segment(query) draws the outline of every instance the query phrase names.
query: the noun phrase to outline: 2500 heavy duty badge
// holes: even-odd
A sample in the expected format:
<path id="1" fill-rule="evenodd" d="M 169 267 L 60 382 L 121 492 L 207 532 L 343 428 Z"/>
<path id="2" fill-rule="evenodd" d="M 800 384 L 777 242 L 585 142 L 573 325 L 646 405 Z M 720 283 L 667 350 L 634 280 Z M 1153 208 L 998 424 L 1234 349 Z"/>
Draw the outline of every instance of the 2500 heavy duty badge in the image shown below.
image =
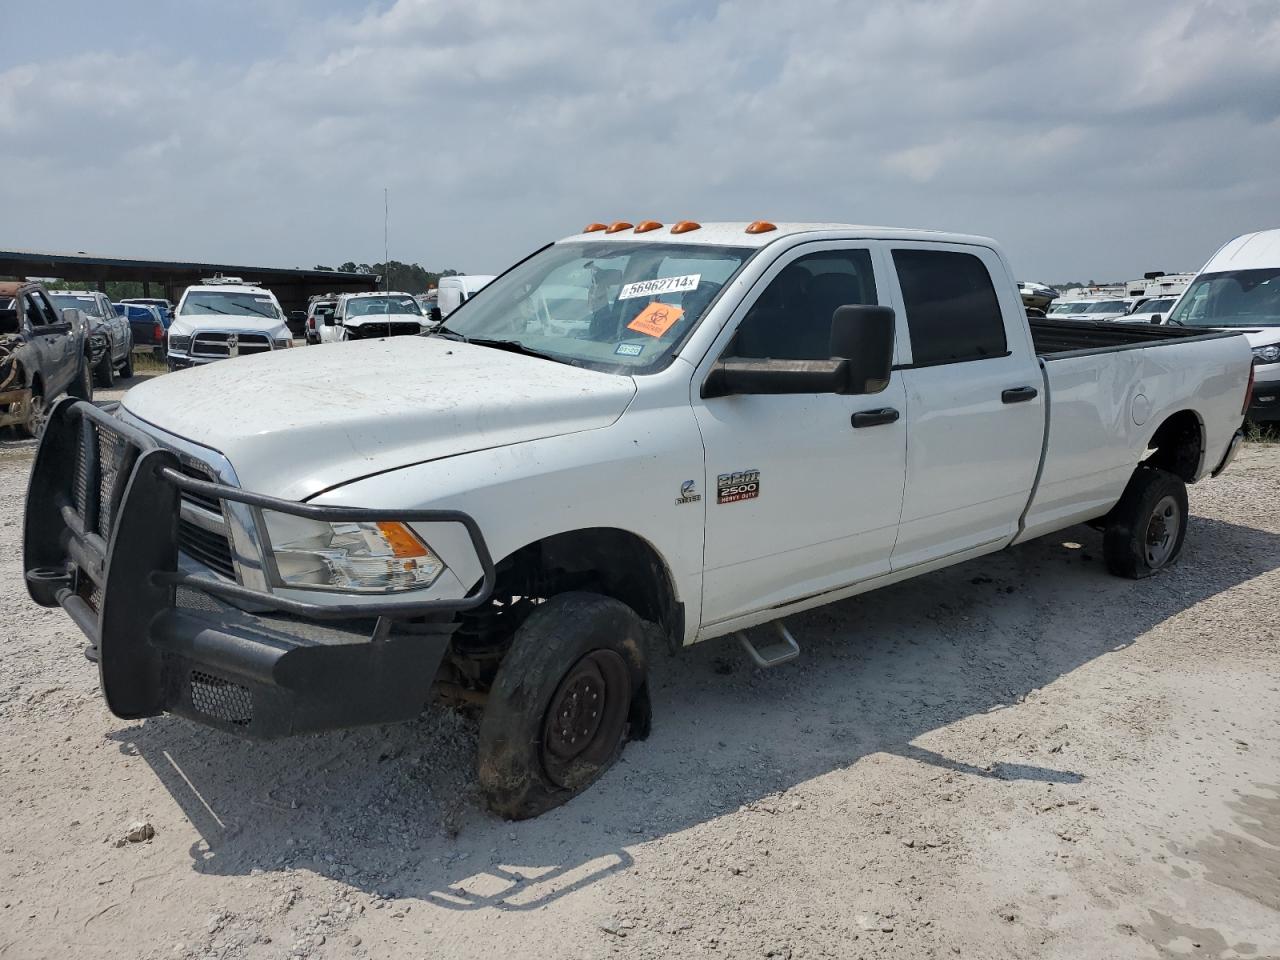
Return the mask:
<path id="1" fill-rule="evenodd" d="M 732 503 L 757 498 L 760 490 L 760 471 L 753 469 L 718 475 L 717 480 L 717 504 L 723 504 Z"/>

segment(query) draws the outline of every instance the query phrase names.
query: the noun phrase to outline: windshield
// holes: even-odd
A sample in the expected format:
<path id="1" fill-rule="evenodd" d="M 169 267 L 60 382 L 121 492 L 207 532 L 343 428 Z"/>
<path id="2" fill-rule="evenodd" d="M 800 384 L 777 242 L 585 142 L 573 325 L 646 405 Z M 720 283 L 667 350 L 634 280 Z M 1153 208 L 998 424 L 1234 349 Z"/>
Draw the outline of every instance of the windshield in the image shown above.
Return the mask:
<path id="1" fill-rule="evenodd" d="M 347 302 L 347 316 L 354 317 L 380 315 L 409 314 L 415 316 L 422 316 L 416 300 L 410 296 L 378 296 L 353 298 Z"/>
<path id="2" fill-rule="evenodd" d="M 1073 302 L 1058 302 L 1051 305 L 1048 312 L 1052 314 L 1062 314 L 1075 312 L 1076 304 Z"/>
<path id="3" fill-rule="evenodd" d="M 184 315 L 203 314 L 213 314 L 247 316 L 254 315 L 280 320 L 280 313 L 270 296 L 244 292 L 216 291 L 193 291 L 186 296 L 179 312 Z"/>
<path id="4" fill-rule="evenodd" d="M 446 330 L 472 339 L 505 341 L 557 360 L 611 372 L 646 373 L 665 367 L 719 292 L 755 252 L 753 248 L 661 243 L 590 242 L 555 244 L 539 252 L 494 281 L 448 317 Z"/>
<path id="5" fill-rule="evenodd" d="M 1145 314 L 1166 312 L 1175 302 L 1175 298 L 1150 300 L 1140 306 L 1136 312 Z"/>
<path id="6" fill-rule="evenodd" d="M 75 295 L 51 293 L 50 298 L 55 306 L 59 311 L 72 308 L 77 309 L 90 316 L 99 317 L 101 316 L 97 298 L 87 295 Z"/>
<path id="7" fill-rule="evenodd" d="M 1169 318 L 1170 323 L 1189 326 L 1222 327 L 1280 326 L 1280 267 L 1260 269 L 1220 272 L 1200 276 L 1184 295 Z"/>

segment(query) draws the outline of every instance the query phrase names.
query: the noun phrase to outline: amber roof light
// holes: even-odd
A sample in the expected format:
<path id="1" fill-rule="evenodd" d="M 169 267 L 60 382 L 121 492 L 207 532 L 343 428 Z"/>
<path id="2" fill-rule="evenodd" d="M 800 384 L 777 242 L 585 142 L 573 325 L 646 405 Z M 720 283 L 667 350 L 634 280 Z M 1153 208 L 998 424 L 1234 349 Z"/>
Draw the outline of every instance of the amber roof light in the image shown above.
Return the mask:
<path id="1" fill-rule="evenodd" d="M 595 232 L 599 231 L 606 230 L 606 225 L 598 222 L 594 222 L 587 225 L 582 232 L 585 233 Z"/>
<path id="2" fill-rule="evenodd" d="M 606 228 L 605 232 L 610 234 L 620 232 L 624 230 L 630 229 L 634 226 L 632 223 L 625 221 L 616 221 Z"/>
<path id="3" fill-rule="evenodd" d="M 745 232 L 748 234 L 759 234 L 776 230 L 777 228 L 775 224 L 767 221 L 759 220 L 753 222 L 747 226 Z"/>
<path id="4" fill-rule="evenodd" d="M 696 222 L 688 220 L 682 220 L 675 224 L 671 229 L 671 234 L 681 234 L 702 228 L 700 224 Z"/>
<path id="5" fill-rule="evenodd" d="M 650 220 L 645 220 L 635 227 L 635 233 L 644 233 L 659 229 L 664 225 L 658 221 Z"/>

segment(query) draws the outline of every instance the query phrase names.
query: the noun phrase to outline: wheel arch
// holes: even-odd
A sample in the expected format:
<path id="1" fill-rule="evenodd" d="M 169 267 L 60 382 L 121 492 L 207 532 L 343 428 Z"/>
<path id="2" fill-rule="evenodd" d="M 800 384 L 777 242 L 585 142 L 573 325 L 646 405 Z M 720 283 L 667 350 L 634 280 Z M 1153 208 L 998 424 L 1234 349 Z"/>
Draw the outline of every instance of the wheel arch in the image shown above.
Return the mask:
<path id="1" fill-rule="evenodd" d="M 1142 460 L 1143 464 L 1163 469 L 1177 476 L 1186 483 L 1193 483 L 1200 475 L 1205 452 L 1205 428 L 1203 420 L 1195 410 L 1188 408 L 1169 414 L 1152 433 L 1145 446 L 1148 453 Z"/>

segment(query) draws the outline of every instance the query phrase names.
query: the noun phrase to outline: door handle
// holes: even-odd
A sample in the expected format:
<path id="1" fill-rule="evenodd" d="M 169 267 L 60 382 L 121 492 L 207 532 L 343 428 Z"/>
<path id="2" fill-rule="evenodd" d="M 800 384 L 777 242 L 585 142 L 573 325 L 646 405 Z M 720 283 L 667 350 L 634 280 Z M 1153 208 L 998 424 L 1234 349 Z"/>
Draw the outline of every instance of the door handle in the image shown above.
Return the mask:
<path id="1" fill-rule="evenodd" d="M 1038 396 L 1038 390 L 1034 387 L 1028 385 L 1004 390 L 1001 395 L 1002 402 L 1006 404 L 1020 403 L 1029 401 Z"/>
<path id="2" fill-rule="evenodd" d="M 900 413 L 894 408 L 882 408 L 854 413 L 851 418 L 852 427 L 861 428 L 894 423 L 899 419 Z"/>

